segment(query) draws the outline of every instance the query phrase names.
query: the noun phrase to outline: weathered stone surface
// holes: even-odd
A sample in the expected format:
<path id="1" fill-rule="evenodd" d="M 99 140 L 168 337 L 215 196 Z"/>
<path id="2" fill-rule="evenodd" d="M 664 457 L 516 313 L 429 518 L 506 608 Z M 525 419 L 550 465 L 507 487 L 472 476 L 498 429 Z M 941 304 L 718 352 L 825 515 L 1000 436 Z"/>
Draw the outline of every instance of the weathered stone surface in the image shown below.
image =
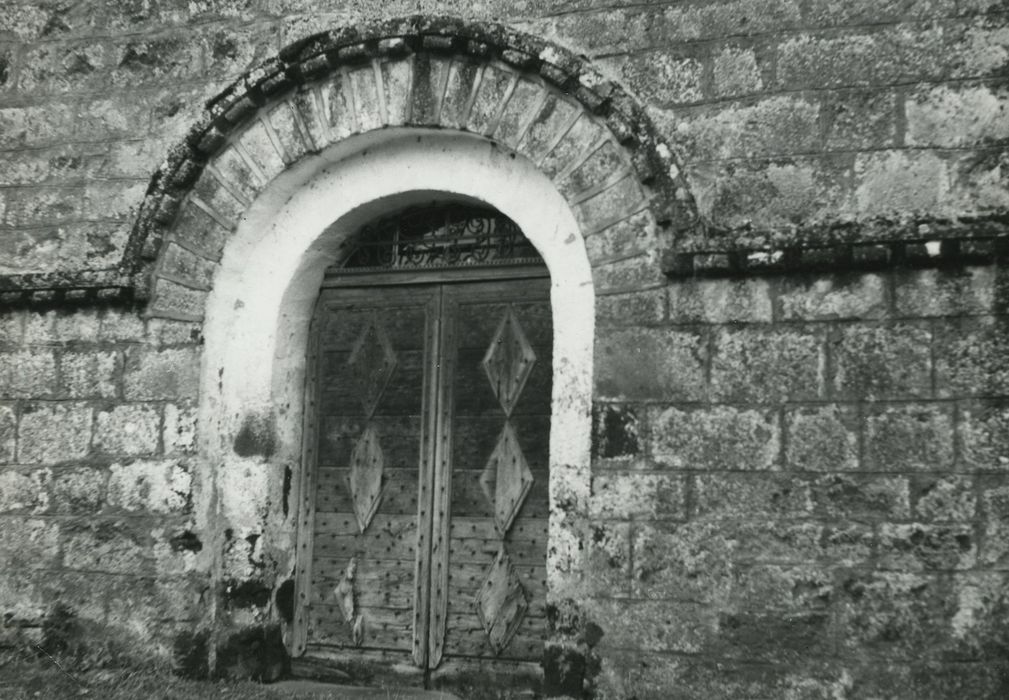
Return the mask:
<path id="1" fill-rule="evenodd" d="M 915 503 L 914 510 L 916 516 L 927 521 L 942 521 L 971 522 L 975 516 L 977 500 L 974 481 L 968 477 L 959 476 L 935 477 L 920 476 L 915 478 L 912 485 Z"/>
<path id="2" fill-rule="evenodd" d="M 150 307 L 151 315 L 177 320 L 200 321 L 203 317 L 207 295 L 205 291 L 197 290 L 178 284 L 166 279 L 158 279 L 155 286 Z"/>
<path id="3" fill-rule="evenodd" d="M 629 175 L 575 205 L 574 209 L 575 217 L 584 231 L 593 232 L 601 230 L 643 209 L 645 204 L 641 186 L 633 175 Z"/>
<path id="4" fill-rule="evenodd" d="M 150 455 L 158 450 L 161 425 L 161 412 L 157 406 L 149 404 L 123 404 L 97 412 L 95 422 L 94 449 L 104 454 L 117 455 Z"/>
<path id="5" fill-rule="evenodd" d="M 833 573 L 829 569 L 816 565 L 797 565 L 762 564 L 740 567 L 734 574 L 734 593 L 737 603 L 745 609 L 776 611 L 781 614 L 826 610 L 836 595 Z"/>
<path id="6" fill-rule="evenodd" d="M 0 352 L 0 398 L 46 398 L 52 395 L 56 387 L 55 357 L 51 350 L 42 348 L 9 352 Z"/>
<path id="7" fill-rule="evenodd" d="M 855 191 L 855 199 L 858 211 L 866 216 L 892 216 L 901 212 L 915 212 L 941 210 L 944 204 L 950 187 L 947 163 L 935 153 L 923 150 L 909 154 L 903 151 L 890 150 L 856 157 L 855 176 L 859 184 Z"/>
<path id="8" fill-rule="evenodd" d="M 991 313 L 996 295 L 996 276 L 993 267 L 966 267 L 966 268 L 922 270 L 901 274 L 896 278 L 895 307 L 897 316 L 920 317 L 945 316 L 965 314 L 974 315 Z"/>
<path id="9" fill-rule="evenodd" d="M 721 228 L 745 231 L 752 229 L 763 230 L 795 227 L 800 222 L 807 224 L 834 220 L 839 213 L 852 210 L 851 192 L 849 188 L 852 166 L 849 159 L 834 155 L 818 156 L 797 155 L 770 159 L 750 158 L 738 161 L 688 164 L 687 171 L 700 213 Z"/>
<path id="10" fill-rule="evenodd" d="M 69 398 L 111 398 L 117 395 L 122 361 L 119 352 L 93 350 L 80 352 L 65 351 L 59 355 L 60 378 L 61 382 L 60 393 Z"/>
<path id="11" fill-rule="evenodd" d="M 602 296 L 597 298 L 596 305 L 597 319 L 600 324 L 650 323 L 661 322 L 665 317 L 665 291 L 661 289 Z"/>
<path id="12" fill-rule="evenodd" d="M 596 386 L 600 398 L 623 399 L 641 399 L 696 400 L 705 394 L 704 375 L 707 349 L 704 335 L 698 332 L 658 328 L 612 328 L 599 330 L 596 348 Z"/>
<path id="13" fill-rule="evenodd" d="M 908 478 L 900 476 L 871 476 L 844 473 L 821 476 L 812 484 L 811 491 L 815 514 L 822 517 L 844 521 L 868 519 L 906 519 L 910 513 L 910 500 Z"/>
<path id="14" fill-rule="evenodd" d="M 58 560 L 61 535 L 59 524 L 46 519 L 36 518 L 11 518 L 4 521 L 4 537 L 0 539 L 0 570 L 4 571 L 29 570 L 43 568 L 53 565 Z"/>
<path id="15" fill-rule="evenodd" d="M 666 283 L 657 254 L 684 244 L 761 245 L 819 244 L 827 239 L 990 235 L 1008 211 L 1004 74 L 1008 31 L 996 0 L 851 0 L 751 0 L 654 4 L 569 0 L 552 4 L 423 2 L 422 12 L 496 17 L 591 55 L 627 85 L 677 152 L 578 208 L 595 274 L 598 334 L 592 453 L 595 495 L 557 493 L 558 519 L 581 534 L 551 535 L 551 543 L 582 549 L 586 610 L 604 636 L 578 657 L 587 665 L 567 694 L 616 698 L 991 698 L 1007 696 L 1001 659 L 1009 641 L 1006 624 L 1009 516 L 1004 319 L 1006 293 L 998 265 L 844 275 L 759 277 Z M 155 646 L 170 625 L 206 623 L 206 576 L 196 552 L 224 529 L 224 574 L 250 578 L 269 597 L 263 570 L 290 571 L 278 511 L 296 474 L 257 456 L 220 467 L 203 463 L 194 439 L 204 293 L 214 268 L 168 244 L 156 268 L 187 283 L 159 280 L 149 306 L 2 314 L 0 346 L 0 611 L 6 621 L 38 620 L 55 599 L 82 615 L 141 633 Z M 275 50 L 279 35 L 294 40 L 326 26 L 352 25 L 365 14 L 407 14 L 419 8 L 399 0 L 378 9 L 293 0 L 75 4 L 66 7 L 16 1 L 0 15 L 0 144 L 7 167 L 0 175 L 0 267 L 6 272 L 115 268 L 147 179 L 221 85 Z M 450 129 L 467 124 L 472 85 L 481 85 L 470 126 L 511 144 L 526 155 L 567 193 L 588 192 L 621 172 L 624 150 L 599 149 L 603 119 L 583 114 L 571 129 L 576 77 L 537 114 L 540 60 L 547 81 L 570 73 L 560 52 L 534 56 L 503 113 L 502 101 L 514 78 L 496 61 L 484 80 L 476 60 L 444 53 L 421 101 L 399 58 L 355 65 L 353 82 L 321 75 L 294 97 L 253 89 L 241 109 L 270 123 L 213 135 L 226 154 L 214 162 L 229 188 L 205 174 L 196 194 L 213 216 L 185 200 L 172 240 L 214 261 L 265 180 L 317 146 L 404 119 L 407 106 Z M 705 222 L 697 232 L 656 225 L 640 193 L 655 194 L 650 175 L 681 162 Z M 182 524 L 198 469 L 229 498 L 209 527 Z M 616 125 L 635 102 L 587 72 L 578 91 Z M 259 612 L 236 605 L 226 612 L 242 625 Z M 228 149 L 240 137 L 256 168 Z M 631 143 L 652 135 L 632 130 L 617 137 Z M 476 49 L 501 57 L 497 40 Z M 224 654 L 232 673 L 247 666 Z"/>
<path id="16" fill-rule="evenodd" d="M 722 406 L 708 408 L 688 409 L 654 407 L 649 414 L 652 453 L 658 461 L 678 468 L 716 470 L 761 470 L 778 468 L 780 444 L 780 429 L 777 411 L 770 411 Z"/>
<path id="17" fill-rule="evenodd" d="M 769 403 L 779 401 L 823 398 L 824 393 L 825 355 L 822 332 L 817 328 L 790 326 L 769 328 L 753 327 L 720 330 L 714 335 L 711 374 L 712 393 L 723 401 Z"/>
<path id="18" fill-rule="evenodd" d="M 888 295 L 886 281 L 883 276 L 875 274 L 852 276 L 826 276 L 806 280 L 793 278 L 783 280 L 777 298 L 780 317 L 784 320 L 864 319 L 884 317 L 887 313 Z"/>
<path id="19" fill-rule="evenodd" d="M 111 507 L 147 513 L 165 513 L 180 512 L 185 509 L 191 497 L 191 475 L 187 468 L 177 460 L 152 461 L 139 460 L 129 463 L 112 465 L 108 485 L 108 502 Z"/>
<path id="20" fill-rule="evenodd" d="M 668 474 L 649 474 L 619 472 L 595 475 L 592 481 L 592 504 L 591 511 L 594 517 L 606 519 L 683 519 L 685 515 L 685 489 L 682 477 Z"/>
<path id="21" fill-rule="evenodd" d="M 90 524 L 67 530 L 63 544 L 63 563 L 66 568 L 80 570 L 139 575 L 149 568 L 151 554 L 147 542 L 124 521 L 101 520 Z"/>
<path id="22" fill-rule="evenodd" d="M 981 494 L 981 501 L 984 518 L 982 541 L 979 554 L 979 560 L 984 565 L 1002 570 L 1009 569 L 1009 487 L 1001 485 L 984 489 Z"/>
<path id="23" fill-rule="evenodd" d="M 808 563 L 816 561 L 822 554 L 827 527 L 815 522 L 785 520 L 761 520 L 727 521 L 722 526 L 726 532 L 726 536 L 737 544 L 737 561 L 751 563 Z M 837 558 L 837 554 L 829 553 L 823 558 L 830 559 Z"/>
<path id="24" fill-rule="evenodd" d="M 186 345 L 203 342 L 201 333 L 202 325 L 198 322 L 161 318 L 151 318 L 147 323 L 147 338 L 150 343 L 159 347 Z"/>
<path id="25" fill-rule="evenodd" d="M 825 148 L 832 150 L 864 149 L 893 147 L 897 145 L 897 96 L 892 90 L 846 90 L 829 93 L 822 102 L 821 112 L 825 125 Z"/>
<path id="26" fill-rule="evenodd" d="M 45 510 L 49 503 L 48 493 L 46 483 L 50 473 L 46 470 L 35 470 L 28 472 L 6 470 L 0 472 L 0 513 L 37 513 Z"/>
<path id="27" fill-rule="evenodd" d="M 812 509 L 812 503 L 808 482 L 793 475 L 777 475 L 746 473 L 697 474 L 693 480 L 694 516 L 702 518 L 738 518 L 742 513 L 749 517 L 801 517 L 809 515 Z"/>
<path id="28" fill-rule="evenodd" d="M 614 70 L 633 91 L 648 100 L 664 105 L 698 102 L 704 97 L 702 85 L 704 66 L 700 60 L 689 56 L 683 56 L 671 51 L 656 51 L 617 60 L 609 59 L 602 61 L 603 66 Z"/>
<path id="29" fill-rule="evenodd" d="M 601 596 L 630 596 L 630 580 L 632 529 L 632 524 L 609 521 L 598 521 L 592 527 L 588 558 L 588 565 L 593 572 L 590 593 Z"/>
<path id="30" fill-rule="evenodd" d="M 744 280 L 685 280 L 674 283 L 667 288 L 669 320 L 676 323 L 704 322 L 708 323 L 745 322 L 770 322 L 772 318 L 772 307 L 769 283 L 763 279 L 748 279 Z"/>
<path id="31" fill-rule="evenodd" d="M 844 471 L 857 469 L 859 465 L 859 417 L 854 407 L 835 404 L 790 408 L 785 412 L 785 429 L 787 437 L 785 457 L 788 468 L 805 471 Z"/>
<path id="32" fill-rule="evenodd" d="M 627 161 L 626 155 L 619 146 L 608 139 L 595 149 L 576 167 L 560 178 L 556 182 L 560 191 L 567 196 L 577 196 L 600 188 L 624 171 L 628 170 L 630 165 Z"/>
<path id="33" fill-rule="evenodd" d="M 25 344 L 60 344 L 76 342 L 92 342 L 98 340 L 100 322 L 97 310 L 84 308 L 79 310 L 55 310 L 43 312 L 30 312 L 25 316 L 24 338 Z"/>
<path id="34" fill-rule="evenodd" d="M 69 402 L 54 404 L 27 404 L 22 406 L 19 428 L 18 445 L 18 461 L 27 464 L 51 464 L 83 458 L 89 453 L 92 425 L 92 408 L 86 404 Z"/>
<path id="35" fill-rule="evenodd" d="M 840 327 L 833 339 L 832 346 L 835 368 L 833 387 L 838 396 L 851 399 L 870 399 L 928 398 L 932 393 L 931 354 L 931 333 L 928 325 L 899 323 L 890 325 L 853 324 Z"/>
<path id="36" fill-rule="evenodd" d="M 1009 90 L 984 86 L 966 86 L 955 88 L 940 86 L 928 88 L 923 86 L 907 99 L 905 108 L 907 123 L 906 143 L 913 146 L 962 147 L 972 146 L 981 142 L 1009 138 L 1009 128 L 1007 124 L 1009 113 Z"/>
<path id="37" fill-rule="evenodd" d="M 196 397 L 199 379 L 199 356 L 195 347 L 185 347 L 153 351 L 141 348 L 131 349 L 127 355 L 124 373 L 124 384 L 125 398 L 133 400 L 186 399 L 192 399 Z"/>
<path id="38" fill-rule="evenodd" d="M 498 119 L 494 131 L 494 138 L 514 148 L 523 134 L 531 113 L 534 111 L 544 96 L 543 88 L 527 80 L 519 80 Z"/>
<path id="39" fill-rule="evenodd" d="M 775 611 L 767 612 L 757 609 L 726 612 L 719 615 L 717 641 L 729 653 L 750 659 L 768 662 L 785 663 L 794 662 L 805 657 L 829 654 L 835 645 L 830 625 L 830 615 L 824 611 L 813 611 L 785 614 Z"/>
<path id="40" fill-rule="evenodd" d="M 919 659 L 939 641 L 946 637 L 945 630 L 953 614 L 956 603 L 940 579 L 922 574 L 893 572 L 869 573 L 852 573 L 841 580 L 840 589 L 843 593 L 839 600 L 838 631 L 845 649 L 862 648 L 891 659 L 910 658 Z"/>
<path id="41" fill-rule="evenodd" d="M 945 72 L 945 36 L 938 26 L 917 31 L 904 27 L 895 27 L 874 35 L 861 33 L 836 36 L 815 37 L 808 35 L 800 35 L 783 43 L 779 48 L 778 71 L 778 84 L 799 88 L 856 86 L 887 83 L 904 80 L 938 78 Z"/>
<path id="42" fill-rule="evenodd" d="M 591 600 L 585 605 L 588 615 L 606 632 L 601 643 L 602 648 L 637 648 L 647 651 L 697 652 L 702 649 L 715 624 L 715 618 L 710 610 L 696 604 L 673 601 L 633 601 Z"/>
<path id="43" fill-rule="evenodd" d="M 55 512 L 63 514 L 92 514 L 100 510 L 105 503 L 108 472 L 104 469 L 86 467 L 86 468 L 69 469 L 63 468 L 56 472 L 51 479 L 52 507 Z"/>
<path id="44" fill-rule="evenodd" d="M 763 86 L 760 67 L 755 52 L 751 49 L 742 49 L 730 47 L 721 51 L 713 58 L 713 82 L 716 95 L 721 96 L 739 95 L 752 93 L 761 90 Z"/>
<path id="45" fill-rule="evenodd" d="M 694 521 L 683 524 L 666 523 L 636 526 L 633 544 L 632 592 L 634 596 L 652 599 L 674 598 L 702 603 L 725 602 L 730 594 L 732 583 L 733 561 L 737 545 L 717 522 Z"/>
<path id="46" fill-rule="evenodd" d="M 871 409 L 865 419 L 865 467 L 871 471 L 900 472 L 933 471 L 944 472 L 953 469 L 953 421 L 950 406 L 943 404 L 910 404 L 882 405 Z"/>
<path id="47" fill-rule="evenodd" d="M 190 201 L 183 204 L 172 233 L 173 239 L 193 250 L 200 251 L 211 257 L 216 257 L 220 255 L 230 230 L 210 215 L 204 210 Z M 208 179 L 205 175 L 204 180 Z"/>
<path id="48" fill-rule="evenodd" d="M 197 421 L 197 411 L 195 406 L 179 405 L 169 403 L 164 406 L 164 424 L 162 442 L 165 454 L 186 453 L 192 452 L 195 448 Z"/>
<path id="49" fill-rule="evenodd" d="M 15 411 L 15 406 L 0 404 L 0 464 L 5 464 L 14 461 L 17 433 L 17 417 Z"/>
<path id="50" fill-rule="evenodd" d="M 960 570 L 972 568 L 977 560 L 977 546 L 972 527 L 968 525 L 888 524 L 881 525 L 878 561 L 880 568 L 902 571 L 947 570 Z"/>
<path id="51" fill-rule="evenodd" d="M 1009 393 L 1009 352 L 1009 326 L 1003 317 L 986 316 L 975 319 L 949 319 L 935 325 L 936 387 L 940 396 L 988 395 Z"/>
<path id="52" fill-rule="evenodd" d="M 688 161 L 706 161 L 736 158 L 752 158 L 814 151 L 819 143 L 818 104 L 798 96 L 775 96 L 747 103 L 726 105 L 718 109 L 707 108 L 701 113 L 687 119 L 677 118 L 674 137 Z"/>
<path id="53" fill-rule="evenodd" d="M 959 422 L 957 428 L 957 437 L 959 445 L 959 464 L 965 471 L 993 471 L 1005 473 L 1009 470 L 1009 406 L 1002 401 L 992 402 L 966 402 L 961 406 Z"/>

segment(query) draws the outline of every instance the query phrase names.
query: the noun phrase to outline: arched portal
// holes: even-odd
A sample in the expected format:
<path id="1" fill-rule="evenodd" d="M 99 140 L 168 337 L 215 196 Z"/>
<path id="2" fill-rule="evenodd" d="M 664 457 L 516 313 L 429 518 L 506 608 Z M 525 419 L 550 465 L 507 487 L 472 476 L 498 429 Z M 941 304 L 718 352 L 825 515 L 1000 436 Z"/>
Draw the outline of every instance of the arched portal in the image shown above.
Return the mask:
<path id="1" fill-rule="evenodd" d="M 342 244 L 377 213 L 434 198 L 477 201 L 512 218 L 540 253 L 550 273 L 549 297 L 553 320 L 552 396 L 550 401 L 549 492 L 552 503 L 587 502 L 589 486 L 589 446 L 594 296 L 584 242 L 568 203 L 531 163 L 484 140 L 461 134 L 404 132 L 384 132 L 381 140 L 366 137 L 314 158 L 278 178 L 262 195 L 227 246 L 207 304 L 201 424 L 207 468 L 209 519 L 256 525 L 257 488 L 268 488 L 280 465 L 302 465 L 301 437 L 305 355 L 311 317 L 325 269 L 336 259 Z M 578 533 L 570 530 L 571 507 L 550 508 L 546 571 L 548 592 L 577 586 Z M 271 432 L 271 454 L 236 455 L 234 437 L 256 431 L 258 425 Z M 295 530 L 304 518 L 275 523 L 268 533 L 272 546 L 294 550 Z M 297 504 L 303 515 L 311 508 L 315 490 L 304 489 Z M 301 651 L 298 640 L 292 638 L 292 650 Z"/>
<path id="2" fill-rule="evenodd" d="M 659 260 L 678 235 L 696 232 L 697 218 L 675 160 L 633 100 L 580 59 L 555 46 L 499 26 L 412 18 L 354 29 L 325 32 L 292 45 L 210 102 L 207 114 L 155 175 L 128 246 L 122 269 L 149 279 L 149 315 L 203 322 L 204 352 L 202 358 L 194 512 L 206 546 L 199 555 L 219 590 L 255 576 L 274 588 L 278 617 L 291 623 L 294 613 L 285 600 L 297 568 L 296 539 L 305 501 L 302 437 L 309 324 L 325 270 L 360 227 L 385 212 L 433 199 L 470 202 L 494 209 L 514 221 L 539 252 L 549 271 L 553 323 L 549 453 L 549 519 L 546 572 L 548 601 L 577 600 L 582 593 L 590 492 L 589 448 L 595 299 L 597 291 L 616 293 L 662 277 Z M 211 611 L 217 629 L 263 621 L 222 606 Z M 286 628 L 291 650 L 300 650 L 293 628 Z"/>

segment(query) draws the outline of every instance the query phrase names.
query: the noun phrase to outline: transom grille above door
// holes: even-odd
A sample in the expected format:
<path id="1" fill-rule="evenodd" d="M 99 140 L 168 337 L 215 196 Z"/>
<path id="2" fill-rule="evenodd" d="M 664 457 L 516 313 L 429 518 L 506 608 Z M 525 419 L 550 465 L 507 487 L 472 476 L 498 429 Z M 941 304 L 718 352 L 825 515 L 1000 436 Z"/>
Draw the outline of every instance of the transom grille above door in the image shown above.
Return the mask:
<path id="1" fill-rule="evenodd" d="M 510 669 L 516 664 L 540 662 L 547 629 L 545 609 L 552 357 L 552 328 L 548 280 L 541 265 L 531 272 L 530 257 L 521 257 L 522 279 L 482 281 L 470 274 L 423 283 L 410 275 L 381 286 L 325 286 L 313 321 L 306 423 L 304 499 L 300 524 L 294 653 L 322 659 L 361 681 L 381 669 L 415 667 L 427 682 L 449 661 Z"/>
<path id="2" fill-rule="evenodd" d="M 408 208 L 363 227 L 341 262 L 327 270 L 327 277 L 368 274 L 377 272 L 513 265 L 542 265 L 543 261 L 536 250 L 513 221 L 495 210 L 482 207 L 461 205 L 431 205 Z"/>

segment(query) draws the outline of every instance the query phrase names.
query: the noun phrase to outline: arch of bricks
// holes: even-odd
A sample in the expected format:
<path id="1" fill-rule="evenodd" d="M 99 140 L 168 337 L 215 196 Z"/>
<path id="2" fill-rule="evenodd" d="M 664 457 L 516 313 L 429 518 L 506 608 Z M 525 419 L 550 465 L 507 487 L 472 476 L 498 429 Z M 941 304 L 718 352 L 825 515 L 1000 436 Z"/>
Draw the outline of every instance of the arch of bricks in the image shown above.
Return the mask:
<path id="1" fill-rule="evenodd" d="M 277 56 L 235 82 L 208 104 L 206 114 L 154 175 L 122 262 L 132 275 L 152 267 L 146 287 L 150 295 L 149 314 L 186 320 L 200 320 L 214 270 L 227 240 L 258 193 L 276 176 L 301 158 L 357 134 L 395 126 L 452 129 L 481 135 L 528 158 L 552 180 L 571 206 L 588 240 L 593 268 L 645 265 L 661 276 L 659 251 L 701 225 L 677 162 L 639 106 L 615 83 L 605 80 L 583 60 L 559 47 L 497 25 L 415 17 L 321 33 L 288 46 Z M 609 239 L 619 237 L 643 239 L 642 244 Z M 610 287 L 621 286 L 618 273 Z"/>

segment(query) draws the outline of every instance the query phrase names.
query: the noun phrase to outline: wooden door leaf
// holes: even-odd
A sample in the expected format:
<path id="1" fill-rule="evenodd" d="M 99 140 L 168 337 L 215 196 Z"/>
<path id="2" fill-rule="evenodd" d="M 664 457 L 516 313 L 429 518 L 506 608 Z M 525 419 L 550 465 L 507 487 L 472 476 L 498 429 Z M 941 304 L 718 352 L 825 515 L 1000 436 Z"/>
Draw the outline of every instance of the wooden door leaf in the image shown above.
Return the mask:
<path id="1" fill-rule="evenodd" d="M 480 483 L 484 494 L 493 508 L 497 530 L 503 536 L 508 532 L 524 501 L 532 485 L 534 478 L 520 446 L 514 429 L 508 420 L 501 433 L 496 445 L 480 477 Z"/>
<path id="2" fill-rule="evenodd" d="M 396 366 L 397 358 L 386 333 L 374 322 L 369 322 L 355 343 L 347 362 L 359 398 L 367 416 L 372 416 Z"/>
<path id="3" fill-rule="evenodd" d="M 527 594 L 503 546 L 502 546 L 483 583 L 477 596 L 477 614 L 486 633 L 490 644 L 496 654 L 500 654 L 507 646 L 518 629 L 529 607 Z"/>
<path id="4" fill-rule="evenodd" d="M 351 458 L 349 481 L 350 492 L 358 525 L 361 533 L 364 533 L 371 521 L 381 501 L 384 464 L 384 457 L 375 427 L 368 425 L 355 445 Z"/>
<path id="5" fill-rule="evenodd" d="M 482 365 L 494 392 L 506 415 L 510 415 L 537 358 L 513 310 L 509 308 L 502 319 L 482 361 Z"/>

